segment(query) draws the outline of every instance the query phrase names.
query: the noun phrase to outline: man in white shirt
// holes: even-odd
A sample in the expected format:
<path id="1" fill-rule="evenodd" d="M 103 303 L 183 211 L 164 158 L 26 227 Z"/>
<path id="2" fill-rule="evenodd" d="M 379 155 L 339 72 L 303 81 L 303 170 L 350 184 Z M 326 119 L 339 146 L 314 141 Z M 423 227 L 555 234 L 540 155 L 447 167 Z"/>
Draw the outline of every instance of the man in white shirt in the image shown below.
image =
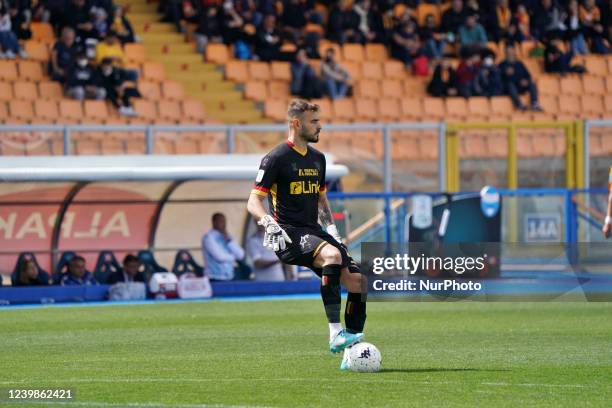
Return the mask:
<path id="1" fill-rule="evenodd" d="M 202 239 L 202 246 L 206 269 L 208 275 L 211 280 L 224 281 L 229 281 L 235 279 L 235 270 L 238 261 L 241 261 L 245 255 L 244 251 L 226 230 L 226 217 L 221 213 L 215 213 L 212 217 L 212 229 L 205 234 Z"/>
<path id="2" fill-rule="evenodd" d="M 257 225 L 257 231 L 247 239 L 246 249 L 248 256 L 253 262 L 253 270 L 256 281 L 284 281 L 285 277 L 282 263 L 277 256 L 275 252 L 263 246 L 265 229 L 262 225 Z"/>

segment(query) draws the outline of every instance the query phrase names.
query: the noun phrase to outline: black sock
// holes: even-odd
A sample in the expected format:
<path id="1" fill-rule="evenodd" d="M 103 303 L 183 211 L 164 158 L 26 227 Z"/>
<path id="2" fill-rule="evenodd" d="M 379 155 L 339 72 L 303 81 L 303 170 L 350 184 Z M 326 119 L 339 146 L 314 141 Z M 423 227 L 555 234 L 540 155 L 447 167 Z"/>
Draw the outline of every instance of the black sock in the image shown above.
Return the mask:
<path id="1" fill-rule="evenodd" d="M 359 333 L 363 332 L 366 318 L 366 309 L 365 294 L 349 292 L 345 308 L 345 322 L 346 328 L 349 333 Z"/>
<path id="2" fill-rule="evenodd" d="M 342 266 L 340 265 L 334 264 L 332 265 L 327 265 L 322 268 L 322 277 L 320 290 L 327 317 L 329 323 L 340 323 L 341 296 L 340 289 L 340 273 Z"/>

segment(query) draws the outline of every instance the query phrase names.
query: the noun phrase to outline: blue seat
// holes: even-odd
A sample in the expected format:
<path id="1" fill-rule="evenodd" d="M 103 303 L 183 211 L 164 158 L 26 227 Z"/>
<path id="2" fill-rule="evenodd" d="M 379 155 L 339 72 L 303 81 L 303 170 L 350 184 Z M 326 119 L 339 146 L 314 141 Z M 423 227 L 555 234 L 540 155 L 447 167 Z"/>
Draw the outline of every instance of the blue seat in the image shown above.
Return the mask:
<path id="1" fill-rule="evenodd" d="M 168 272 L 168 270 L 157 263 L 151 251 L 147 250 L 142 250 L 138 252 L 137 256 L 141 263 L 143 267 L 143 272 L 145 276 L 145 281 L 148 282 L 153 274 L 161 272 Z"/>
<path id="2" fill-rule="evenodd" d="M 66 251 L 62 253 L 62 254 L 57 264 L 56 263 L 55 271 L 53 275 L 53 284 L 60 284 L 62 278 L 68 271 L 68 265 L 72 259 L 76 254 L 74 251 Z"/>
<path id="3" fill-rule="evenodd" d="M 117 260 L 113 252 L 111 251 L 105 250 L 100 252 L 98 257 L 94 271 L 94 276 L 98 283 L 102 284 L 106 284 L 111 274 L 117 272 L 122 271 L 122 267 Z"/>
<path id="4" fill-rule="evenodd" d="M 178 251 L 176 255 L 172 271 L 175 275 L 180 276 L 185 273 L 192 273 L 199 277 L 204 276 L 204 268 L 195 261 L 189 251 L 184 249 Z"/>
<path id="5" fill-rule="evenodd" d="M 30 252 L 23 252 L 19 254 L 19 255 L 13 271 L 11 275 L 11 282 L 13 286 L 17 286 L 18 275 L 21 268 L 23 262 L 28 261 L 33 261 L 38 269 L 40 274 L 46 275 L 48 281 L 49 277 L 49 273 L 42 268 L 40 266 L 34 253 Z"/>

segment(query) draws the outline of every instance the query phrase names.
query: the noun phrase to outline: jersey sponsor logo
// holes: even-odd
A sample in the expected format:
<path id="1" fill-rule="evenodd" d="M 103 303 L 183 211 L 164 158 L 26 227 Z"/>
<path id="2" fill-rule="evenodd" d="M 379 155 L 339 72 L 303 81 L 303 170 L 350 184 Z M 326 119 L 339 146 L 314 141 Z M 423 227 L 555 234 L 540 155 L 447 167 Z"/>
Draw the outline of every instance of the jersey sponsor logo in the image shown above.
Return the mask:
<path id="1" fill-rule="evenodd" d="M 319 170 L 315 168 L 302 168 L 298 170 L 298 176 L 319 176 Z"/>
<path id="2" fill-rule="evenodd" d="M 290 182 L 290 195 L 313 194 L 318 194 L 320 190 L 320 186 L 318 181 L 314 182 L 310 181 L 299 181 L 295 182 Z"/>
<path id="3" fill-rule="evenodd" d="M 258 182 L 258 183 L 262 181 L 265 171 L 262 169 L 260 169 L 257 174 L 256 178 L 256 182 Z"/>

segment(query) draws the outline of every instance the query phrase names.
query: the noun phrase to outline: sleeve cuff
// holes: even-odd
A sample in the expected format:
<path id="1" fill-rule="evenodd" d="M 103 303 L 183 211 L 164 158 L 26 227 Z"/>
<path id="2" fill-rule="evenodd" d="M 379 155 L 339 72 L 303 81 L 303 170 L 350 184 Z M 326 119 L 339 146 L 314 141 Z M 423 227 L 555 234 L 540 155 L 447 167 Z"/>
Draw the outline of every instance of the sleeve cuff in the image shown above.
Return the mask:
<path id="1" fill-rule="evenodd" d="M 254 194 L 258 195 L 262 197 L 266 197 L 268 193 L 269 192 L 265 191 L 255 188 L 254 187 L 251 191 L 252 194 Z"/>

